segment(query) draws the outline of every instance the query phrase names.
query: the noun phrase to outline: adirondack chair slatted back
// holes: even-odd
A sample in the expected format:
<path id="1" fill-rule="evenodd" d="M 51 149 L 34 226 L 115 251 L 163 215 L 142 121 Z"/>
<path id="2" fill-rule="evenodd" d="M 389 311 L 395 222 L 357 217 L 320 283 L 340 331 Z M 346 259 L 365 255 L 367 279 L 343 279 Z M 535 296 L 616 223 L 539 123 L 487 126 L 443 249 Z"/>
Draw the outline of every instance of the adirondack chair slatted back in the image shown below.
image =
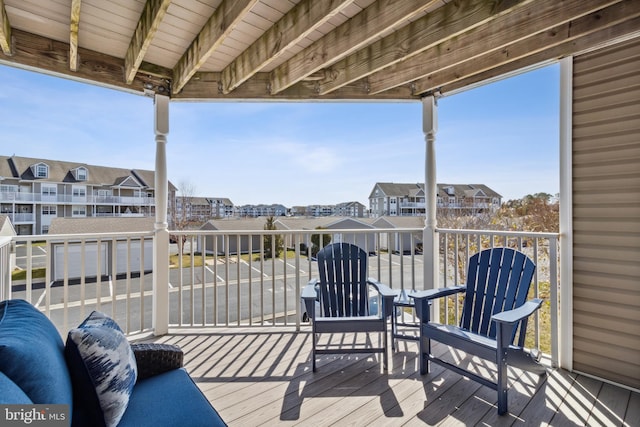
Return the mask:
<path id="1" fill-rule="evenodd" d="M 319 285 L 320 306 L 324 317 L 344 317 L 365 316 L 369 314 L 368 300 L 367 269 L 367 253 L 357 246 L 346 243 L 335 243 L 327 246 L 318 252 L 317 257 L 320 280 Z"/>
<path id="2" fill-rule="evenodd" d="M 469 261 L 467 279 L 467 285 L 460 327 L 477 334 L 492 338 L 496 337 L 495 322 L 491 322 L 491 316 L 499 312 L 519 307 L 526 301 L 532 279 L 536 268 L 534 263 L 523 253 L 507 248 L 492 248 L 480 252 L 471 257 Z M 523 345 L 525 333 L 520 333 L 518 345 Z M 527 324 L 523 322 L 520 328 L 525 328 Z M 513 342 L 516 331 L 514 330 Z"/>

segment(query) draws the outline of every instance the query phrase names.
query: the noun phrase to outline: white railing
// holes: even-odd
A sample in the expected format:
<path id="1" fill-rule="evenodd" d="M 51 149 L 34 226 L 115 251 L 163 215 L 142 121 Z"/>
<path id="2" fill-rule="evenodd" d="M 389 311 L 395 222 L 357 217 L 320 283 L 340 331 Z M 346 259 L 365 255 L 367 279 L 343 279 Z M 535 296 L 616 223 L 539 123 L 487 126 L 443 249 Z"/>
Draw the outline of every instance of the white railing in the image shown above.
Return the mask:
<path id="1" fill-rule="evenodd" d="M 0 236 L 0 300 L 9 299 L 11 296 L 11 272 L 13 263 L 12 262 L 12 255 L 11 251 L 12 237 Z"/>
<path id="2" fill-rule="evenodd" d="M 317 277 L 314 243 L 323 246 L 330 242 L 352 242 L 369 252 L 368 275 L 398 290 L 424 290 L 423 257 L 421 253 L 422 228 L 408 229 L 232 231 L 170 231 L 172 238 L 169 279 L 169 327 L 301 326 L 300 292 L 311 278 Z M 152 322 L 152 245 L 153 231 L 148 233 L 17 236 L 13 238 L 19 266 L 27 271 L 25 279 L 13 283 L 12 298 L 25 298 L 43 309 L 63 333 L 70 327 L 78 324 L 92 310 L 101 310 L 114 317 L 128 334 L 150 331 Z M 532 258 L 538 266 L 531 295 L 545 298 L 544 309 L 533 323 L 535 344 L 557 356 L 557 332 L 558 270 L 558 235 L 553 233 L 530 233 L 439 229 L 440 282 L 436 288 L 464 282 L 468 257 L 480 249 L 493 246 L 507 246 L 520 249 Z M 457 323 L 459 304 L 443 304 L 442 317 Z M 287 257 L 269 257 L 269 252 L 275 252 L 279 238 L 287 249 Z M 5 277 L 9 262 L 0 245 L 0 260 Z M 9 292 L 4 281 L 4 297 Z"/>
<path id="3" fill-rule="evenodd" d="M 313 277 L 318 277 L 312 242 L 352 242 L 370 252 L 368 275 L 396 289 L 422 288 L 422 257 L 416 249 L 422 237 L 422 229 L 369 230 L 248 231 L 171 231 L 172 235 L 177 242 L 185 241 L 183 245 L 178 244 L 178 252 L 172 267 L 183 273 L 178 275 L 172 273 L 170 297 L 171 314 L 170 319 L 171 326 L 247 326 L 300 325 L 300 291 Z M 274 236 L 280 237 L 287 250 L 287 258 L 268 257 L 268 251 L 275 252 L 276 240 Z"/>
<path id="4" fill-rule="evenodd" d="M 76 204 L 117 204 L 132 205 L 151 206 L 155 205 L 155 198 L 144 196 L 116 196 L 84 195 L 83 196 L 68 194 L 51 194 L 53 195 L 38 193 L 14 192 L 0 192 L 0 201 L 5 202 L 30 202 L 53 203 Z"/>
<path id="5" fill-rule="evenodd" d="M 538 233 L 478 230 L 439 229 L 440 249 L 440 279 L 443 286 L 462 284 L 466 278 L 467 264 L 469 257 L 480 250 L 495 247 L 510 247 L 523 252 L 533 260 L 536 266 L 536 270 L 530 292 L 530 298 L 543 298 L 545 302 L 540 310 L 536 312 L 533 322 L 527 335 L 533 337 L 533 345 L 552 355 L 552 363 L 557 366 L 558 344 L 558 334 L 551 331 L 558 331 L 559 285 L 559 233 Z M 459 302 L 455 296 L 452 303 L 444 305 L 444 318 L 459 322 Z"/>
<path id="6" fill-rule="evenodd" d="M 27 300 L 44 312 L 64 335 L 69 328 L 77 326 L 92 310 L 105 312 L 117 321 L 126 333 L 131 334 L 151 330 L 151 308 L 152 282 L 151 275 L 153 256 L 153 233 L 148 232 L 120 233 L 32 236 L 14 236 L 16 265 L 25 272 L 24 276 L 13 282 L 9 297 Z"/>
<path id="7" fill-rule="evenodd" d="M 35 222 L 35 214 L 33 213 L 9 213 L 7 214 L 13 223 Z"/>
<path id="8" fill-rule="evenodd" d="M 97 212 L 94 214 L 92 214 L 96 217 L 142 217 L 151 216 L 151 214 L 147 215 L 143 213 L 123 213 L 103 212 Z"/>

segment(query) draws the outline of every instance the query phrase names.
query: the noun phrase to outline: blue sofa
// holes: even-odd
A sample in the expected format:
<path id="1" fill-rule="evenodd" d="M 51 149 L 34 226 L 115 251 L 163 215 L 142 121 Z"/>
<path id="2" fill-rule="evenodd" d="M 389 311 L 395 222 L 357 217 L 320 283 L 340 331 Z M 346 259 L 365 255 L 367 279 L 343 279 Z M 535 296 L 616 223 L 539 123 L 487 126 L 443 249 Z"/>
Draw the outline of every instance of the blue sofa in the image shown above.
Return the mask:
<path id="1" fill-rule="evenodd" d="M 49 319 L 37 309 L 24 300 L 8 300 L 0 302 L 0 404 L 59 404 L 68 405 L 72 426 L 84 426 L 105 425 L 98 409 L 86 404 L 85 392 L 78 392 L 77 380 L 72 373 L 78 367 L 69 365 L 74 362 L 68 355 L 69 337 L 67 341 L 67 352 L 61 336 Z M 226 425 L 193 381 L 184 368 L 173 366 L 167 366 L 156 370 L 144 365 L 144 359 L 154 359 L 147 357 L 152 346 L 145 347 L 142 358 L 135 354 L 140 375 L 134 377 L 127 397 L 128 401 L 122 414 L 115 421 L 118 426 L 222 426 Z M 179 350 L 180 360 L 181 365 L 182 354 Z"/>

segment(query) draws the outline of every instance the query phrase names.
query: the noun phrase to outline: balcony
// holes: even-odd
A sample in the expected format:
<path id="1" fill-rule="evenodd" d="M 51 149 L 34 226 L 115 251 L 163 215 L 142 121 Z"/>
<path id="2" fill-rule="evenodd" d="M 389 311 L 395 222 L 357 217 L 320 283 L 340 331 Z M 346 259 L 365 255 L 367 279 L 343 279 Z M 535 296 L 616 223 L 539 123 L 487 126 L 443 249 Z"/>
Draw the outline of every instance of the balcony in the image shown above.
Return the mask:
<path id="1" fill-rule="evenodd" d="M 118 205 L 151 206 L 155 206 L 155 198 L 144 196 L 111 196 L 89 195 L 77 196 L 79 195 L 51 194 L 32 193 L 20 192 L 0 192 L 0 202 L 33 203 L 73 204 Z"/>
<path id="2" fill-rule="evenodd" d="M 9 213 L 5 213 L 10 219 L 14 224 L 29 223 L 34 223 L 35 221 L 35 214 L 33 213 L 15 213 L 7 212 Z"/>
<path id="3" fill-rule="evenodd" d="M 153 284 L 151 233 L 55 235 L 0 238 L 0 295 L 4 298 L 23 298 L 33 303 L 52 319 L 63 336 L 93 310 L 101 310 L 115 319 L 132 339 L 177 344 L 184 350 L 186 367 L 207 397 L 230 425 L 256 425 L 266 423 L 310 423 L 314 425 L 402 425 L 406 423 L 474 425 L 521 424 L 633 425 L 637 421 L 640 394 L 557 368 L 558 348 L 559 255 L 557 234 L 442 229 L 438 231 L 439 246 L 440 286 L 463 282 L 468 255 L 488 246 L 510 246 L 526 252 L 538 265 L 531 294 L 545 299 L 542 312 L 534 321 L 531 345 L 543 349 L 550 375 L 541 377 L 518 370 L 509 371 L 513 382 L 509 396 L 509 415 L 497 417 L 495 391 L 435 366 L 429 376 L 418 375 L 416 342 L 400 341 L 398 351 L 392 354 L 389 373 L 383 373 L 376 355 L 326 356 L 319 361 L 316 374 L 310 372 L 310 327 L 300 319 L 300 289 L 316 274 L 315 263 L 305 247 L 319 231 L 170 231 L 180 245 L 172 244 L 168 287 Z M 369 275 L 396 289 L 423 289 L 423 260 L 420 251 L 422 229 L 324 230 L 335 241 L 350 241 L 372 250 L 369 259 Z M 264 259 L 265 236 L 282 235 L 288 249 L 286 258 Z M 12 284 L 9 276 L 13 246 L 16 264 L 28 272 L 23 280 Z M 154 292 L 168 293 L 168 314 L 154 312 Z M 440 318 L 456 322 L 455 300 L 441 302 Z M 168 318 L 169 334 L 153 338 L 154 326 L 162 316 Z M 359 336 L 337 334 L 327 337 L 331 342 L 363 339 Z M 477 370 L 492 373 L 495 367 L 475 359 Z M 461 364 L 472 360 L 461 352 L 453 355 Z M 439 345 L 434 351 L 443 353 L 449 349 Z"/>

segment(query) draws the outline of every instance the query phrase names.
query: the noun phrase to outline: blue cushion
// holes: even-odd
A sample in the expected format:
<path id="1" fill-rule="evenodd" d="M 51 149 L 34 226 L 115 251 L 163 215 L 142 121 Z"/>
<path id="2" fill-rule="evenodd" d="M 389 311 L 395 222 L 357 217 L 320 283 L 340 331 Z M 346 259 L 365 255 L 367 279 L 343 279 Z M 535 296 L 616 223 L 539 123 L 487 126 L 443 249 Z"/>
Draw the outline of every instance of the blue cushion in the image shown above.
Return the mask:
<path id="1" fill-rule="evenodd" d="M 31 304 L 23 300 L 8 300 L 0 302 L 0 370 L 18 386 L 29 398 L 35 404 L 67 404 L 71 408 L 73 397 L 70 379 L 64 357 L 64 345 L 60 334 L 48 318 Z"/>
<path id="2" fill-rule="evenodd" d="M 0 404 L 31 404 L 33 403 L 20 387 L 19 387 L 9 378 L 4 374 L 0 371 Z"/>
<path id="3" fill-rule="evenodd" d="M 76 406 L 80 406 L 87 415 L 94 417 L 90 424 L 97 425 L 116 426 L 124 413 L 137 378 L 137 368 L 135 356 L 124 334 L 114 321 L 102 313 L 94 311 L 79 327 L 69 331 L 65 351 L 76 398 Z"/>
<path id="4" fill-rule="evenodd" d="M 226 425 L 212 406 L 193 381 L 184 368 L 173 370 L 141 380 L 136 384 L 127 409 L 118 427 L 163 426 L 215 427 Z"/>

